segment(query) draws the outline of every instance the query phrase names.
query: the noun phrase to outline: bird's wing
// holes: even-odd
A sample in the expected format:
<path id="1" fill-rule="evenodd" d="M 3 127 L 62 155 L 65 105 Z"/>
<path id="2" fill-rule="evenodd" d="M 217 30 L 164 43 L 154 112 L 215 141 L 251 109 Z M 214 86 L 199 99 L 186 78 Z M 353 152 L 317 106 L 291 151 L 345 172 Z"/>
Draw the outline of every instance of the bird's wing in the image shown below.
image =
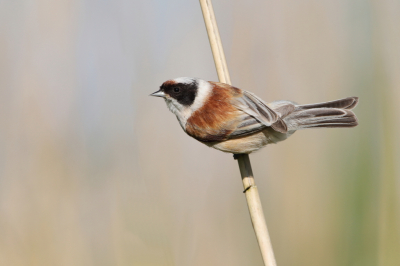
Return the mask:
<path id="1" fill-rule="evenodd" d="M 255 95 L 249 92 L 241 90 L 224 83 L 210 82 L 214 86 L 213 97 L 213 101 L 208 102 L 207 106 L 196 111 L 188 120 L 185 127 L 185 132 L 196 139 L 203 142 L 208 142 L 223 141 L 228 139 L 250 135 L 261 131 L 267 127 L 270 127 L 279 132 L 283 133 L 287 133 L 287 127 L 281 118 L 282 114 L 279 110 L 275 111 L 259 98 Z"/>
<path id="2" fill-rule="evenodd" d="M 236 97 L 232 100 L 232 105 L 245 114 L 241 116 L 241 120 L 237 127 L 235 131 L 234 131 L 229 135 L 234 136 L 242 136 L 254 133 L 263 129 L 266 127 L 271 127 L 275 130 L 282 133 L 287 133 L 287 127 L 278 114 L 268 106 L 265 102 L 255 95 L 244 90 L 242 96 Z"/>
<path id="3" fill-rule="evenodd" d="M 236 125 L 229 135 L 229 138 L 241 137 L 244 136 L 251 135 L 251 134 L 259 132 L 268 127 L 256 119 L 252 116 L 247 114 L 247 113 L 242 112 L 242 115 L 238 117 L 239 122 Z"/>

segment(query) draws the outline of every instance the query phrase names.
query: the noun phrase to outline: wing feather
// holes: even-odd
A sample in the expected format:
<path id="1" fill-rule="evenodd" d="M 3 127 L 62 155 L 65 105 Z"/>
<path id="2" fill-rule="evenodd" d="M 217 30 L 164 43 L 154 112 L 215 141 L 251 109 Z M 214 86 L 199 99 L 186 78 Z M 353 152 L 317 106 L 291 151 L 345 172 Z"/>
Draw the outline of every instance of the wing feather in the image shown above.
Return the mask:
<path id="1" fill-rule="evenodd" d="M 250 135 L 250 134 L 258 132 L 268 127 L 253 117 L 244 113 L 243 119 L 241 121 L 233 131 L 231 132 L 230 137 L 236 137 Z"/>
<path id="2" fill-rule="evenodd" d="M 287 127 L 285 123 L 281 120 L 280 116 L 269 107 L 268 107 L 266 103 L 258 97 L 252 93 L 243 90 L 243 94 L 241 97 L 237 97 L 231 102 L 235 107 L 240 110 L 254 118 L 258 123 L 263 125 L 258 125 L 253 121 L 252 123 L 258 126 L 252 126 L 248 132 L 253 133 L 255 129 L 261 130 L 268 126 L 272 127 L 273 129 L 282 133 L 287 133 Z M 240 132 L 244 131 L 243 127 Z"/>
<path id="3" fill-rule="evenodd" d="M 247 91 L 243 91 L 243 95 L 234 99 L 232 103 L 236 108 L 252 116 L 267 126 L 270 126 L 278 120 L 278 115 L 271 109 L 259 98 L 255 95 Z"/>

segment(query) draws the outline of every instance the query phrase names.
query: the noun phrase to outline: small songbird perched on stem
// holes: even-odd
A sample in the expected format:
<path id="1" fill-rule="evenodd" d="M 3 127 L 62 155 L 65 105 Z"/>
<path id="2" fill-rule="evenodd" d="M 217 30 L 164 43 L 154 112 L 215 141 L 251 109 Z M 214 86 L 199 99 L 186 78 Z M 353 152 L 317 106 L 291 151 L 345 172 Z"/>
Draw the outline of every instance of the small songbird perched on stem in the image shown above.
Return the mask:
<path id="1" fill-rule="evenodd" d="M 307 128 L 334 127 L 354 127 L 359 124 L 355 115 L 351 110 L 358 104 L 358 97 L 350 97 L 334 101 L 314 104 L 300 105 L 290 101 L 277 101 L 266 103 L 254 94 L 223 83 L 205 81 L 197 78 L 182 77 L 167 81 L 162 84 L 159 91 L 155 92 L 150 96 L 163 97 L 170 111 L 174 113 L 184 131 L 190 136 L 212 148 L 235 154 L 248 154 L 258 150 L 270 143 L 275 143 L 285 140 L 297 130 Z"/>

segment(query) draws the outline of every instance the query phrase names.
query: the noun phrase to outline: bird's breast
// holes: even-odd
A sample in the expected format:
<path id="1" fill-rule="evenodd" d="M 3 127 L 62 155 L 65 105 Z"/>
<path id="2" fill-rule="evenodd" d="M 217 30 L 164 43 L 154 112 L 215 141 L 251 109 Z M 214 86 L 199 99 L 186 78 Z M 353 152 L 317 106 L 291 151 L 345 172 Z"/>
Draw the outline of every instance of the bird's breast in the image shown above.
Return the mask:
<path id="1" fill-rule="evenodd" d="M 214 89 L 211 96 L 204 103 L 202 107 L 193 112 L 187 120 L 185 128 L 186 132 L 191 136 L 201 141 L 219 141 L 227 139 L 237 125 L 236 117 L 237 117 L 239 111 L 235 107 L 231 105 L 230 101 L 232 97 L 226 89 Z"/>

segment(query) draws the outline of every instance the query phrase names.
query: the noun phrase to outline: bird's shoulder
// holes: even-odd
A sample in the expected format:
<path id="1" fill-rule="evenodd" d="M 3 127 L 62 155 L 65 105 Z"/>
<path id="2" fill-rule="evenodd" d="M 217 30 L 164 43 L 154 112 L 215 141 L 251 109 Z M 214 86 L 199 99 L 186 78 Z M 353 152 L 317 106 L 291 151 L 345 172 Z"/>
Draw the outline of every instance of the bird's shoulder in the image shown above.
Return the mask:
<path id="1" fill-rule="evenodd" d="M 231 104 L 232 100 L 242 95 L 243 91 L 227 84 L 216 82 L 210 82 L 212 89 L 210 96 L 206 99 L 201 107 L 191 114 L 187 121 L 185 130 L 190 136 L 203 141 L 220 141 L 226 139 L 232 132 L 238 123 L 238 115 L 241 111 Z"/>
<path id="2" fill-rule="evenodd" d="M 243 95 L 243 91 L 240 89 L 231 85 L 224 83 L 210 81 L 208 82 L 212 85 L 213 93 L 218 94 L 220 94 L 226 96 L 226 100 L 227 99 L 234 97 L 240 97 Z"/>

